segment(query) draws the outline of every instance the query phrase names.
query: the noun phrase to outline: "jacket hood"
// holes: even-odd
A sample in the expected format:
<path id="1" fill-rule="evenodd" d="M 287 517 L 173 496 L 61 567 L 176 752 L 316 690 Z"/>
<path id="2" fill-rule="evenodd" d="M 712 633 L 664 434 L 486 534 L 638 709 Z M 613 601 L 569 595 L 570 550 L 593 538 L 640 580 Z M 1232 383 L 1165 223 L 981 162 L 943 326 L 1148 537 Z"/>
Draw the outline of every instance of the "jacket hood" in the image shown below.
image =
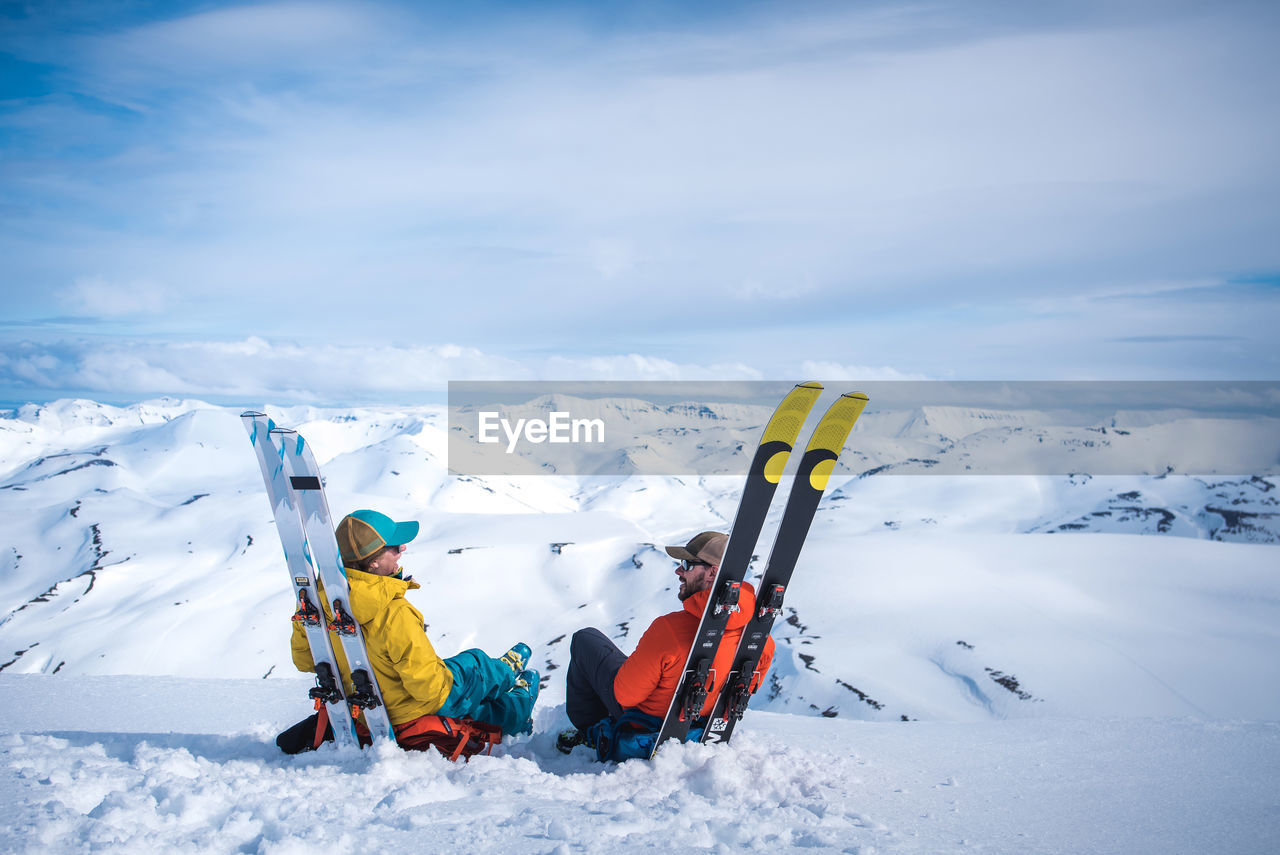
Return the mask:
<path id="1" fill-rule="evenodd" d="M 730 615 L 727 625 L 728 629 L 738 629 L 746 625 L 750 620 L 754 612 L 755 602 L 755 589 L 751 583 L 744 582 L 741 587 L 738 606 L 738 610 Z M 697 593 L 691 596 L 683 602 L 683 608 L 700 621 L 712 593 L 709 589 Z"/>
<path id="2" fill-rule="evenodd" d="M 393 600 L 404 596 L 406 590 L 417 589 L 421 586 L 410 578 L 400 579 L 388 576 L 380 576 L 355 570 L 348 570 L 347 576 L 351 594 L 351 605 L 352 613 L 358 623 L 365 624 L 387 609 Z"/>

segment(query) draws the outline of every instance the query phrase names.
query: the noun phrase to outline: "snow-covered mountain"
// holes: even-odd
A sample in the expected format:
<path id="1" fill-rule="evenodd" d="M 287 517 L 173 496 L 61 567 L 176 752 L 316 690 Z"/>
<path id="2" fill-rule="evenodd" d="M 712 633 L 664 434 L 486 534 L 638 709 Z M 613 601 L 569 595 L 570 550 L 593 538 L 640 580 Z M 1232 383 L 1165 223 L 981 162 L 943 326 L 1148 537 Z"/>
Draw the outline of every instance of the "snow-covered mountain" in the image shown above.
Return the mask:
<path id="1" fill-rule="evenodd" d="M 820 510 L 777 635 L 781 653 L 759 708 L 866 719 L 956 719 L 1075 713 L 1265 715 L 1280 711 L 1280 680 L 1256 680 L 1251 690 L 1233 686 L 1216 657 L 1272 675 L 1276 617 L 1257 595 L 1270 589 L 1273 548 L 1247 545 L 1280 541 L 1276 480 L 1268 477 L 973 475 L 890 474 L 955 453 L 970 455 L 1031 430 L 1049 457 L 1075 446 L 1080 426 L 1055 426 L 1047 413 L 928 408 L 914 413 L 868 413 L 850 440 L 847 472 L 838 472 Z M 244 678 L 293 675 L 285 642 L 291 605 L 279 544 L 238 410 L 164 399 L 119 409 L 81 400 L 25 407 L 0 423 L 0 536 L 0 670 L 11 673 L 188 675 Z M 627 649 L 653 617 L 676 607 L 672 564 L 659 547 L 731 521 L 741 480 L 732 476 L 454 476 L 447 473 L 444 408 L 336 411 L 295 408 L 273 412 L 278 422 L 299 428 L 317 451 L 334 511 L 370 506 L 423 524 L 404 564 L 424 586 L 412 594 L 441 649 L 502 649 L 519 638 L 533 645 L 549 699 L 560 698 L 569 637 L 579 626 L 598 625 Z M 643 441 L 658 453 L 689 450 L 726 460 L 746 455 L 769 411 L 746 406 L 696 407 L 702 427 L 689 427 L 690 408 L 615 401 L 596 404 L 635 419 Z M 1096 433 L 1167 448 L 1200 423 L 1172 413 L 1169 418 Z M 1219 639 L 1212 655 L 1190 655 L 1207 634 Z M 780 501 L 758 549 L 760 573 Z M 1140 620 L 1156 603 L 1164 610 L 1161 622 Z M 1256 623 L 1242 622 L 1241 608 L 1255 610 Z"/>

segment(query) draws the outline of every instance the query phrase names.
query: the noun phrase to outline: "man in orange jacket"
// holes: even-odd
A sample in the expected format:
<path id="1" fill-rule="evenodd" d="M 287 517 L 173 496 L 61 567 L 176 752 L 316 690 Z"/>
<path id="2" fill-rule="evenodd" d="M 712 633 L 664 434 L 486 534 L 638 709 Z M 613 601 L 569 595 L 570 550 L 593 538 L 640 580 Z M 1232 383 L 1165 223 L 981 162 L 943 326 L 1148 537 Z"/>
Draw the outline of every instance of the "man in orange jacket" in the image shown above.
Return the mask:
<path id="1" fill-rule="evenodd" d="M 664 717 L 680 680 L 729 539 L 725 533 L 709 531 L 700 533 L 683 546 L 666 546 L 667 553 L 679 562 L 675 571 L 680 580 L 681 609 L 658 617 L 643 634 L 633 654 L 628 657 L 598 629 L 588 628 L 577 631 L 571 640 L 571 657 L 566 678 L 566 708 L 576 733 L 566 732 L 558 743 L 562 750 L 571 750 L 574 744 L 584 744 L 588 730 L 606 718 L 617 719 L 630 708 L 658 718 Z M 716 677 L 700 715 L 710 715 L 723 680 L 730 668 L 743 629 L 755 609 L 755 590 L 749 583 L 742 584 L 738 610 L 732 614 L 713 663 Z M 773 639 L 768 639 L 760 657 L 758 675 L 750 686 L 754 692 L 771 663 L 774 650 Z"/>

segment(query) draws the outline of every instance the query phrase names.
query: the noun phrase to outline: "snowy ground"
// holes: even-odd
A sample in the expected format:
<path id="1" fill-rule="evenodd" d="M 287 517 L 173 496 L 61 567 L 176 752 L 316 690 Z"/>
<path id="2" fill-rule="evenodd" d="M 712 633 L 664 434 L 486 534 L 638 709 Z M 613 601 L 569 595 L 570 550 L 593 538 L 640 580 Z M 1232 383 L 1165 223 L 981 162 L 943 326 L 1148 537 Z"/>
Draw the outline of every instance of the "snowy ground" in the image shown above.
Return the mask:
<path id="1" fill-rule="evenodd" d="M 444 852 L 812 851 L 874 853 L 1274 853 L 1280 845 L 1280 724 L 1173 719 L 1035 719 L 975 722 L 862 722 L 761 713 L 746 720 L 730 747 L 670 746 L 655 760 L 601 768 L 580 750 L 568 758 L 555 752 L 549 732 L 521 740 L 465 765 L 395 749 L 344 753 L 331 748 L 302 758 L 283 758 L 269 740 L 296 706 L 297 680 L 203 681 L 169 678 L 87 677 L 75 682 L 36 676 L 0 676 L 5 702 L 0 720 L 0 796 L 7 808 L 3 851 L 40 853 L 89 852 L 313 853 L 317 851 Z M 559 708 L 542 710 L 539 721 L 550 722 L 563 714 Z"/>

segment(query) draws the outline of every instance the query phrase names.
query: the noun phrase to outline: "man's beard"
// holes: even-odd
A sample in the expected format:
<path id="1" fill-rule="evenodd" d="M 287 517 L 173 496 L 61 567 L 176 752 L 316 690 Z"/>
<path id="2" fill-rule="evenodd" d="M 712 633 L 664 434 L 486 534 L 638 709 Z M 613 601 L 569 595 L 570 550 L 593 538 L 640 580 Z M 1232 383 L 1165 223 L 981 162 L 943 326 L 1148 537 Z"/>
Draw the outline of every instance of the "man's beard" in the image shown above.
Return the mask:
<path id="1" fill-rule="evenodd" d="M 680 601 L 683 602 L 692 596 L 710 587 L 710 580 L 708 579 L 699 587 L 692 587 L 688 580 L 682 580 L 680 589 L 678 595 Z"/>

